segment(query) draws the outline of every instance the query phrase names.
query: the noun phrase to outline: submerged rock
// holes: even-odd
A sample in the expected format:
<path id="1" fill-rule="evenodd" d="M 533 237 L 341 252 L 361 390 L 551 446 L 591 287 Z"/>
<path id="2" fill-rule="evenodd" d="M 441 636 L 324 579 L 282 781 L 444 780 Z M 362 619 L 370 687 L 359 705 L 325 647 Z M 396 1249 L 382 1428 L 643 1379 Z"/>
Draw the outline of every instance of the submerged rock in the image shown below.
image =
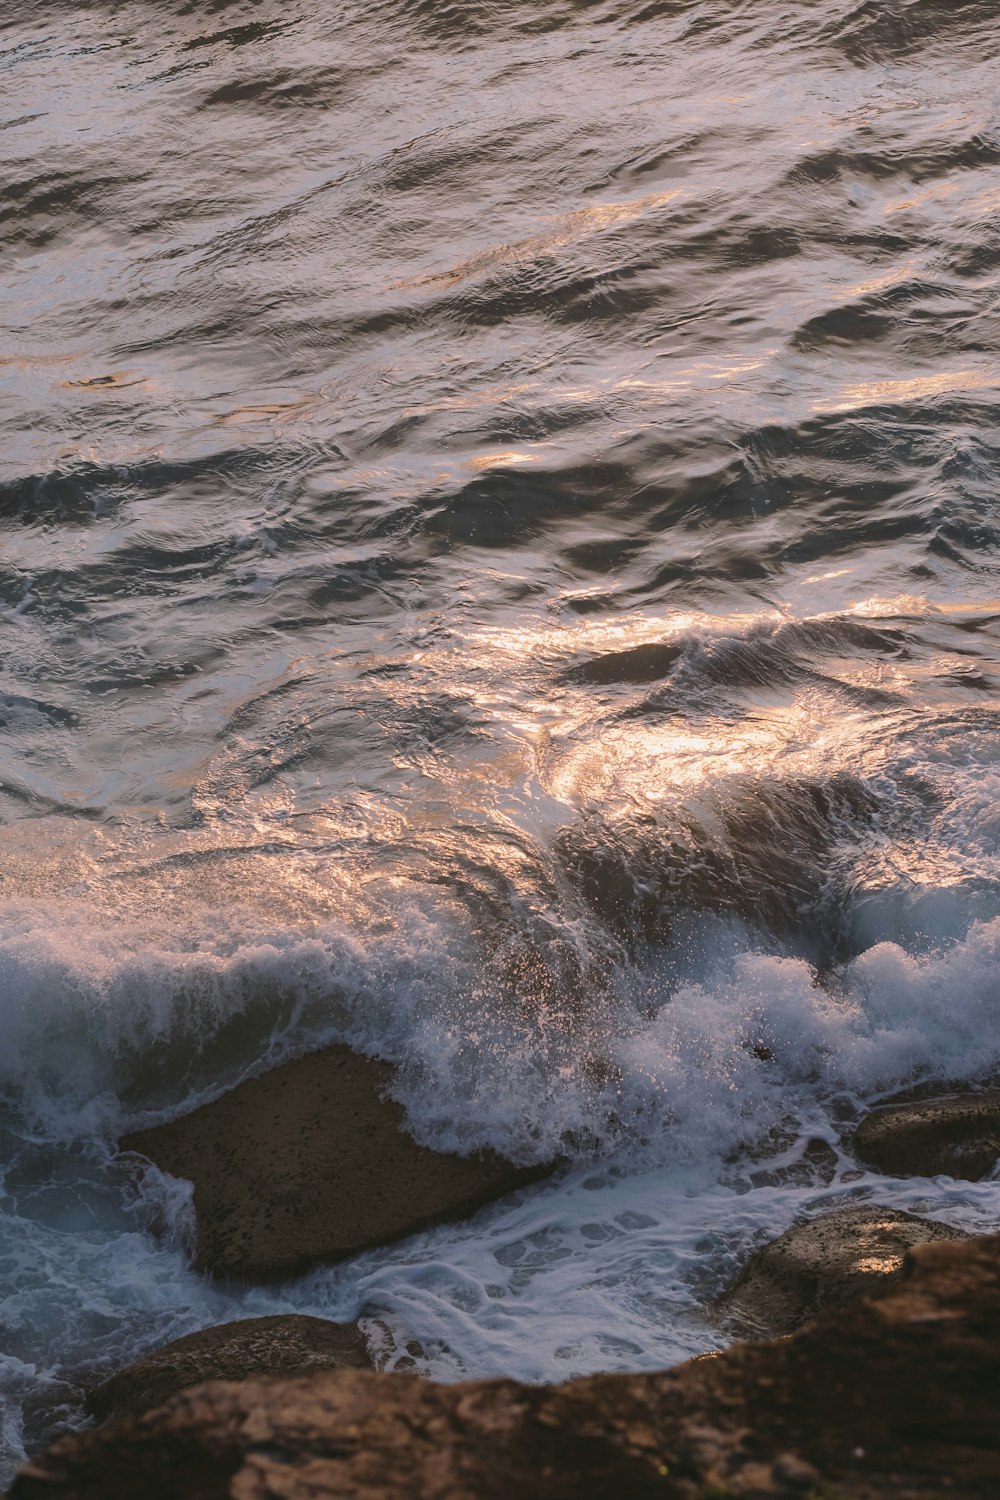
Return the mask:
<path id="1" fill-rule="evenodd" d="M 901 1276 L 905 1253 L 914 1246 L 937 1240 L 965 1238 L 962 1231 L 895 1210 L 866 1205 L 860 1207 L 839 1209 L 795 1225 L 755 1254 L 742 1276 L 719 1304 L 738 1332 L 755 1337 L 788 1333 L 821 1313 L 829 1312 L 870 1293 Z"/>
<path id="2" fill-rule="evenodd" d="M 141 1414 L 186 1388 L 212 1380 L 241 1380 L 260 1375 L 292 1376 L 316 1369 L 372 1368 L 367 1346 L 355 1324 L 340 1324 L 320 1318 L 298 1315 L 277 1315 L 232 1322 L 198 1331 L 175 1341 L 132 1364 L 102 1383 L 87 1396 L 87 1411 L 100 1422 Z"/>
<path id="3" fill-rule="evenodd" d="M 598 1375 L 553 1387 L 524 1386 L 506 1379 L 443 1387 L 411 1377 L 355 1371 L 320 1372 L 298 1379 L 211 1383 L 182 1393 L 145 1417 L 66 1437 L 16 1477 L 9 1500 L 233 1500 L 315 1500 L 350 1495 L 355 1500 L 601 1500 L 703 1500 L 708 1495 L 740 1497 L 835 1495 L 841 1500 L 929 1500 L 944 1493 L 985 1500 L 1000 1493 L 995 1394 L 1000 1382 L 1000 1236 L 960 1243 L 923 1246 L 909 1254 L 904 1278 L 879 1299 L 867 1299 L 776 1343 L 744 1344 L 660 1374 Z"/>
<path id="4" fill-rule="evenodd" d="M 358 1055 L 346 1046 L 334 1046 L 282 1066 L 242 1084 L 218 1100 L 168 1124 L 132 1134 L 121 1142 L 122 1150 L 140 1153 L 173 1176 L 192 1180 L 197 1224 L 196 1267 L 218 1275 L 270 1281 L 401 1238 L 436 1222 L 459 1217 L 547 1174 L 551 1167 L 523 1169 L 487 1150 L 465 1158 L 420 1147 L 405 1130 L 403 1107 L 386 1097 L 394 1072 L 388 1064 Z"/>
<path id="5" fill-rule="evenodd" d="M 940 1097 L 882 1106 L 871 1111 L 860 1123 L 854 1137 L 854 1148 L 859 1158 L 868 1165 L 895 1176 L 932 1176 L 940 1174 L 976 1181 L 990 1172 L 1000 1156 L 1000 1090 Z"/>
<path id="6" fill-rule="evenodd" d="M 747 1175 L 753 1187 L 795 1185 L 805 1186 L 818 1185 L 828 1186 L 834 1181 L 838 1164 L 837 1152 L 827 1142 L 819 1138 L 812 1138 L 806 1142 L 798 1157 L 793 1161 L 784 1161 L 781 1165 L 756 1168 Z"/>

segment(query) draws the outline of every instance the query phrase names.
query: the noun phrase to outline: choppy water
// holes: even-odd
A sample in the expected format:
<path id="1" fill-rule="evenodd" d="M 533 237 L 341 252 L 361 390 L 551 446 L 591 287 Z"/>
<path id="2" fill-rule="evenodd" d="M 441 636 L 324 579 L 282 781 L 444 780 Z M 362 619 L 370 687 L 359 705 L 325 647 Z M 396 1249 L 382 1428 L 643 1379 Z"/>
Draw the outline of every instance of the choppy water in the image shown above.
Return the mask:
<path id="1" fill-rule="evenodd" d="M 976 1185 L 789 1173 L 808 1140 L 836 1143 L 863 1104 L 915 1079 L 981 1079 L 1000 1067 L 1000 593 L 998 589 L 1000 137 L 996 4 L 932 0 L 499 1 L 493 4 L 6 0 L 0 25 L 2 203 L 0 777 L 0 1344 L 6 1466 L 80 1414 L 80 1385 L 146 1349 L 212 1321 L 285 1308 L 362 1317 L 386 1360 L 447 1379 L 502 1372 L 533 1379 L 667 1364 L 725 1338 L 704 1308 L 757 1242 L 804 1212 L 858 1194 L 988 1228 L 1000 1220 L 1000 1181 Z M 400 1087 L 419 1138 L 445 1146 L 490 1142 L 524 1160 L 572 1149 L 570 1176 L 456 1226 L 266 1292 L 213 1285 L 186 1269 L 183 1191 L 170 1199 L 174 1238 L 154 1238 L 155 1190 L 137 1202 L 113 1159 L 117 1137 L 324 1038 L 344 1038 L 405 1064 Z"/>

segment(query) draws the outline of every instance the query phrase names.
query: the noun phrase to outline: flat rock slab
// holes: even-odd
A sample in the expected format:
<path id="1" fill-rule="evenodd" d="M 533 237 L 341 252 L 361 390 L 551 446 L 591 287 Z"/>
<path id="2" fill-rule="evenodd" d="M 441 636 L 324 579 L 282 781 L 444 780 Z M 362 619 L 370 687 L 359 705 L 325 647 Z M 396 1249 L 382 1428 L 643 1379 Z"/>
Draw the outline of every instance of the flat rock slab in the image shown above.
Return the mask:
<path id="1" fill-rule="evenodd" d="M 365 1341 L 355 1324 L 343 1324 L 304 1315 L 277 1315 L 225 1323 L 180 1338 L 125 1368 L 88 1394 L 87 1411 L 100 1422 L 136 1415 L 158 1406 L 179 1391 L 212 1379 L 239 1380 L 265 1375 L 294 1376 L 318 1369 L 372 1368 Z"/>
<path id="2" fill-rule="evenodd" d="M 836 1210 L 794 1226 L 755 1254 L 737 1284 L 721 1300 L 720 1306 L 737 1331 L 745 1336 L 772 1336 L 790 1332 L 816 1316 L 834 1310 L 891 1283 L 901 1275 L 906 1252 L 916 1245 L 941 1240 L 966 1238 L 960 1230 L 899 1211 L 868 1205 Z"/>
<path id="3" fill-rule="evenodd" d="M 989 1173 L 1000 1156 L 1000 1090 L 978 1093 L 955 1095 L 878 1107 L 865 1116 L 856 1130 L 853 1145 L 859 1160 L 883 1172 L 898 1176 L 926 1176 L 945 1175 L 975 1181 Z"/>
<path id="4" fill-rule="evenodd" d="M 276 1280 L 393 1241 L 435 1223 L 460 1217 L 547 1174 L 552 1167 L 521 1169 L 488 1150 L 466 1157 L 435 1152 L 417 1144 L 405 1131 L 403 1107 L 386 1096 L 394 1071 L 388 1064 L 358 1055 L 346 1046 L 334 1046 L 289 1063 L 242 1084 L 218 1100 L 168 1124 L 132 1134 L 121 1141 L 122 1150 L 141 1154 L 172 1175 L 193 1181 L 197 1225 L 196 1268 L 215 1274 L 256 1281 Z"/>
<path id="5" fill-rule="evenodd" d="M 20 1472 L 9 1500 L 353 1500 L 749 1500 L 942 1500 L 995 1500 L 1000 1493 L 996 1393 L 1000 1386 L 1000 1237 L 919 1247 L 908 1256 L 906 1276 L 877 1299 L 866 1299 L 775 1343 L 746 1343 L 666 1372 L 591 1376 L 556 1386 L 528 1386 L 506 1379 L 444 1386 L 411 1377 L 354 1370 L 321 1372 L 298 1378 L 209 1383 L 183 1392 L 141 1418 L 69 1435 Z"/>

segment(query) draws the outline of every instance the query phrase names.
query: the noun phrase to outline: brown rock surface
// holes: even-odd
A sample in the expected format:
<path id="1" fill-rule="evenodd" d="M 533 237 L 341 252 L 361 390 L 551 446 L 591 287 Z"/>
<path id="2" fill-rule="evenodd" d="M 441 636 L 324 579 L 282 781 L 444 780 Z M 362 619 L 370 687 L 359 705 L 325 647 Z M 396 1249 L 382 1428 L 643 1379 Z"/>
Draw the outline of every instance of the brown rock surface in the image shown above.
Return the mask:
<path id="1" fill-rule="evenodd" d="M 372 1368 L 366 1345 L 355 1324 L 343 1324 L 304 1315 L 275 1315 L 232 1322 L 201 1330 L 175 1341 L 126 1367 L 93 1390 L 87 1398 L 87 1409 L 99 1422 L 137 1415 L 159 1405 L 183 1389 L 212 1380 L 241 1380 L 262 1375 L 300 1375 L 314 1369 Z"/>
<path id="2" fill-rule="evenodd" d="M 776 1343 L 748 1343 L 658 1374 L 597 1376 L 546 1389 L 499 1380 L 444 1387 L 407 1376 L 341 1371 L 294 1379 L 213 1383 L 182 1392 L 157 1412 L 64 1439 L 16 1478 L 10 1500 L 312 1500 L 348 1496 L 355 1500 L 632 1500 L 794 1496 L 841 1500 L 925 1500 L 945 1494 L 991 1500 L 1000 1493 L 996 1392 L 1000 1385 L 1000 1236 L 920 1247 L 908 1254 L 904 1277 L 878 1299 L 865 1299 Z"/>
<path id="3" fill-rule="evenodd" d="M 122 1141 L 122 1150 L 141 1153 L 172 1175 L 193 1180 L 197 1228 L 196 1268 L 251 1280 L 273 1280 L 392 1241 L 433 1223 L 461 1216 L 545 1174 L 550 1168 L 520 1169 L 490 1151 L 463 1158 L 422 1148 L 405 1132 L 403 1108 L 385 1096 L 394 1072 L 388 1064 L 361 1056 L 345 1046 L 334 1046 L 284 1065 L 244 1083 L 216 1101 L 166 1125 L 133 1134 Z"/>
<path id="4" fill-rule="evenodd" d="M 901 1276 L 905 1252 L 916 1245 L 938 1240 L 966 1238 L 962 1231 L 898 1211 L 867 1204 L 858 1207 L 837 1209 L 796 1225 L 757 1252 L 734 1287 L 721 1300 L 720 1306 L 741 1335 L 768 1336 L 790 1332 L 818 1314 L 833 1311 Z"/>
<path id="5" fill-rule="evenodd" d="M 861 1161 L 884 1172 L 901 1176 L 910 1175 L 931 1176 L 941 1174 L 976 1181 L 990 1171 L 1000 1156 L 1000 1090 L 948 1096 L 882 1106 L 871 1111 L 860 1123 L 854 1137 L 854 1148 Z"/>

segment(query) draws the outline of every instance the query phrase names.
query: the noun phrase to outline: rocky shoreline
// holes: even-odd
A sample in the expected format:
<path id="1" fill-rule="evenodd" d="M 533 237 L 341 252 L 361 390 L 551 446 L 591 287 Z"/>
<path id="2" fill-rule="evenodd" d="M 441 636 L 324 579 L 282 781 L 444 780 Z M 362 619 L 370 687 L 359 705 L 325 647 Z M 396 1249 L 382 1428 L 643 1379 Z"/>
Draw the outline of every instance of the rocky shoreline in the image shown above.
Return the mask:
<path id="1" fill-rule="evenodd" d="M 64 1438 L 15 1478 L 10 1500 L 150 1497 L 380 1497 L 604 1496 L 661 1495 L 693 1500 L 796 1494 L 818 1500 L 1000 1494 L 1000 1459 L 992 1393 L 1000 1383 L 1000 1236 L 969 1239 L 953 1228 L 865 1201 L 800 1222 L 756 1253 L 715 1311 L 728 1332 L 751 1340 L 658 1374 L 596 1376 L 542 1389 L 504 1379 L 445 1387 L 404 1375 L 375 1373 L 359 1329 L 298 1315 L 256 1318 L 206 1329 L 152 1353 L 91 1391 L 87 1410 L 103 1426 Z M 407 1136 L 387 1065 L 338 1046 L 275 1069 L 177 1121 L 125 1139 L 126 1159 L 193 1180 L 198 1237 L 194 1263 L 209 1274 L 266 1280 L 465 1213 L 550 1171 L 519 1168 L 488 1152 L 464 1158 L 432 1152 Z M 858 1159 L 895 1174 L 984 1176 L 1000 1155 L 1000 1091 L 894 1100 L 868 1113 L 853 1134 Z"/>
<path id="2" fill-rule="evenodd" d="M 775 1342 L 743 1343 L 660 1374 L 596 1376 L 553 1387 L 527 1387 L 506 1379 L 444 1387 L 413 1377 L 346 1370 L 195 1386 L 147 1414 L 65 1439 L 17 1476 L 9 1500 L 264 1500 L 351 1496 L 353 1500 L 511 1500 L 626 1500 L 657 1496 L 691 1500 L 785 1496 L 811 1500 L 923 1500 L 948 1494 L 986 1500 L 1000 1492 L 995 1392 L 1000 1384 L 1000 1235 L 961 1242 L 923 1245 L 907 1254 L 902 1278 L 886 1290 Z"/>

